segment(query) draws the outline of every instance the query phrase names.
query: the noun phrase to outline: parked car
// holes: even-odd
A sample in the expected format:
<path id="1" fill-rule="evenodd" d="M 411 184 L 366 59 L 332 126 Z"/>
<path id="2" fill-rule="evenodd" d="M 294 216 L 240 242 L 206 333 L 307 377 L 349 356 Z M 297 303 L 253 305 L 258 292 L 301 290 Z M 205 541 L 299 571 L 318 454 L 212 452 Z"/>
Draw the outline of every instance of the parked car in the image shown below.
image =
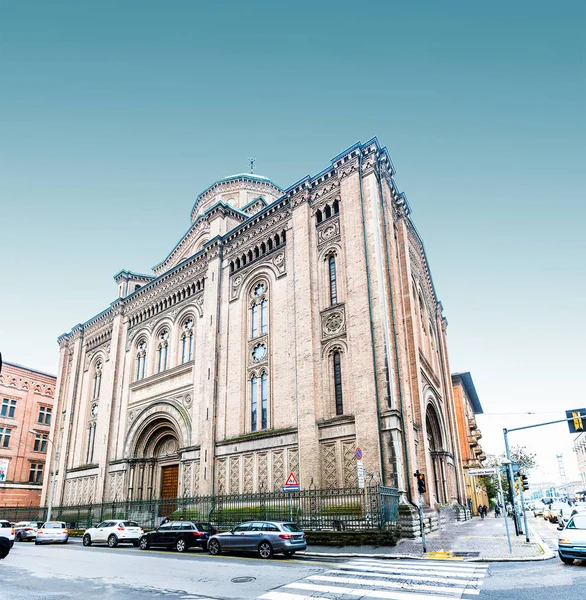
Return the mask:
<path id="1" fill-rule="evenodd" d="M 69 534 L 68 529 L 65 522 L 55 521 L 46 522 L 38 529 L 35 541 L 37 545 L 44 543 L 59 542 L 65 544 L 68 542 Z"/>
<path id="2" fill-rule="evenodd" d="M 230 552 L 235 551 L 257 551 L 261 558 L 270 558 L 276 553 L 282 553 L 287 557 L 291 557 L 297 550 L 305 550 L 307 545 L 305 535 L 296 523 L 276 521 L 253 521 L 240 524 L 228 532 L 213 535 L 208 542 L 208 550 L 210 554 L 217 555 L 224 551 Z"/>
<path id="3" fill-rule="evenodd" d="M 38 527 L 38 523 L 30 521 L 23 521 L 18 523 L 14 525 L 15 531 L 15 541 L 19 542 L 24 541 L 28 541 L 35 540 L 37 535 Z"/>
<path id="4" fill-rule="evenodd" d="M 158 547 L 173 548 L 179 552 L 184 552 L 192 547 L 199 547 L 206 551 L 210 536 L 214 535 L 217 531 L 208 523 L 202 522 L 180 521 L 173 521 L 160 526 L 156 529 L 143 535 L 140 539 L 140 549 L 146 550 L 152 547 Z"/>
<path id="5" fill-rule="evenodd" d="M 582 503 L 576 503 L 571 506 L 569 511 L 564 509 L 562 514 L 558 518 L 558 522 L 562 527 L 567 525 L 571 517 L 577 514 L 581 514 L 586 513 L 586 506 Z"/>
<path id="6" fill-rule="evenodd" d="M 558 554 L 561 560 L 566 564 L 572 564 L 575 559 L 582 560 L 586 560 L 586 513 L 578 513 L 570 518 L 565 527 L 557 527 L 561 530 L 558 540 Z"/>
<path id="7" fill-rule="evenodd" d="M 0 537 L 8 538 L 11 549 L 13 545 L 15 538 L 15 530 L 13 525 L 9 521 L 5 520 L 0 520 Z"/>
<path id="8" fill-rule="evenodd" d="M 114 548 L 120 543 L 132 543 L 135 547 L 139 545 L 139 541 L 144 533 L 143 529 L 134 521 L 126 520 L 111 520 L 105 521 L 94 527 L 87 529 L 84 533 L 82 540 L 85 547 L 89 546 L 95 543 L 107 543 L 109 547 Z"/>
<path id="9" fill-rule="evenodd" d="M 534 517 L 540 516 L 544 516 L 544 505 L 542 504 L 535 504 L 532 510 Z"/>

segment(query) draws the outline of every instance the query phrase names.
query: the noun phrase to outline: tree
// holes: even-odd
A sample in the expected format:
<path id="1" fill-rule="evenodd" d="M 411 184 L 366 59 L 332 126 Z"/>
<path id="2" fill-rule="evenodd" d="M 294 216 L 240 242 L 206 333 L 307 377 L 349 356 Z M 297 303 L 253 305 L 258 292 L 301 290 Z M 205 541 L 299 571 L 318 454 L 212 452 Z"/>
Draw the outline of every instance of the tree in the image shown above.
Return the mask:
<path id="1" fill-rule="evenodd" d="M 518 463 L 520 471 L 525 474 L 531 469 L 536 468 L 536 455 L 529 452 L 525 446 L 514 446 L 510 448 L 511 460 Z M 497 498 L 498 486 L 498 480 L 497 476 L 488 476 L 483 478 L 479 478 L 487 493 L 488 498 L 492 500 Z M 494 458 L 487 462 L 486 467 L 500 467 L 506 458 L 505 452 L 499 456 Z"/>

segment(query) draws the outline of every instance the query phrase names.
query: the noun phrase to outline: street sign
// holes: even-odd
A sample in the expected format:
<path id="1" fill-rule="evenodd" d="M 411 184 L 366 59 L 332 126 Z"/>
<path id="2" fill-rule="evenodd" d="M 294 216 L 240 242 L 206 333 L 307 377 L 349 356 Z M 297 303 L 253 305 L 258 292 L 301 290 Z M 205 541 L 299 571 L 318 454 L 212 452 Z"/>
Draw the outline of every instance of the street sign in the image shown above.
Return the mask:
<path id="1" fill-rule="evenodd" d="M 357 447 L 355 451 L 355 456 L 357 460 L 361 460 L 363 458 L 363 454 L 361 448 Z"/>
<path id="2" fill-rule="evenodd" d="M 576 409 L 565 411 L 570 433 L 580 433 L 586 431 L 586 409 L 580 408 L 581 409 Z"/>
<path id="3" fill-rule="evenodd" d="M 471 476 L 478 476 L 480 477 L 484 476 L 497 475 L 497 470 L 496 466 L 491 468 L 480 468 L 466 469 L 464 472 Z"/>
<path id="4" fill-rule="evenodd" d="M 291 472 L 286 480 L 285 485 L 281 487 L 282 492 L 295 492 L 300 490 L 300 487 L 298 481 L 295 476 L 293 472 Z"/>
<path id="5" fill-rule="evenodd" d="M 363 462 L 362 460 L 358 460 L 356 461 L 357 465 L 357 471 L 358 487 L 363 489 L 365 487 L 365 483 L 366 471 L 364 467 Z"/>

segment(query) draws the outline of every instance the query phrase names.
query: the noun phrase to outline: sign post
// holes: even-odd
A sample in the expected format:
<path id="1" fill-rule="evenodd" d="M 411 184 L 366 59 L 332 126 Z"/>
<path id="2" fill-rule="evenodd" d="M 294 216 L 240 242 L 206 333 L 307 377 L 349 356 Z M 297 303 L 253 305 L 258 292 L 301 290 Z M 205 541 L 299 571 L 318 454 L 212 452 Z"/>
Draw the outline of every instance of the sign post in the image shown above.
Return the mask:
<path id="1" fill-rule="evenodd" d="M 363 453 L 361 448 L 357 447 L 355 452 L 357 471 L 357 479 L 359 488 L 364 489 L 365 487 L 365 479 L 366 473 L 365 468 L 363 462 Z"/>
<path id="2" fill-rule="evenodd" d="M 290 520 L 293 521 L 292 512 L 292 493 L 300 491 L 300 485 L 293 472 L 291 472 L 288 477 L 284 485 L 280 491 L 289 493 L 289 506 Z"/>
<path id="3" fill-rule="evenodd" d="M 502 486 L 501 472 L 499 468 L 497 471 L 498 480 L 500 499 L 501 507 L 505 524 L 509 550 L 509 553 L 512 554 L 512 547 L 509 528 L 507 515 L 506 512 L 506 508 L 504 500 L 504 496 Z"/>

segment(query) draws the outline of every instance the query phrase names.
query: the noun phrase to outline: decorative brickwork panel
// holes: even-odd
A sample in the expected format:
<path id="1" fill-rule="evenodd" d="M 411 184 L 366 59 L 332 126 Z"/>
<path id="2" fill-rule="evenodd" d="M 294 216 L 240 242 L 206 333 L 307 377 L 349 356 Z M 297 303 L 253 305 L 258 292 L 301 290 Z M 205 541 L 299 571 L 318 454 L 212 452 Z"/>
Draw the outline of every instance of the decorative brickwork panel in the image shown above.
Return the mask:
<path id="1" fill-rule="evenodd" d="M 288 464 L 288 473 L 294 473 L 295 477 L 299 480 L 299 455 L 298 448 L 290 448 L 287 450 Z"/>
<path id="2" fill-rule="evenodd" d="M 336 444 L 324 444 L 322 447 L 322 470 L 323 486 L 327 489 L 332 489 L 338 487 L 337 458 Z"/>
<path id="3" fill-rule="evenodd" d="M 254 455 L 250 454 L 244 456 L 244 460 L 243 485 L 243 489 L 244 493 L 252 493 L 253 491 L 254 460 Z"/>
<path id="4" fill-rule="evenodd" d="M 216 483 L 219 495 L 227 493 L 227 476 L 226 478 L 227 470 L 227 460 L 223 458 L 218 460 L 217 464 L 216 477 Z"/>
<path id="5" fill-rule="evenodd" d="M 357 476 L 357 471 L 355 455 L 355 442 L 352 440 L 342 442 L 343 478 L 343 483 L 344 487 L 351 488 L 357 487 L 358 483 Z"/>
<path id="6" fill-rule="evenodd" d="M 229 474 L 230 480 L 230 488 L 229 492 L 232 494 L 240 493 L 240 457 L 234 457 L 234 456 L 230 458 L 230 470 Z"/>
<path id="7" fill-rule="evenodd" d="M 268 457 L 267 453 L 259 453 L 257 457 L 257 491 L 261 492 L 263 491 L 265 492 L 269 490 L 268 473 Z"/>
<path id="8" fill-rule="evenodd" d="M 182 492 L 182 496 L 191 496 L 192 494 L 193 462 L 187 462 L 183 464 Z"/>
<path id="9" fill-rule="evenodd" d="M 284 455 L 283 451 L 272 452 L 272 482 L 273 490 L 280 490 L 281 486 L 285 483 L 284 466 Z"/>
<path id="10" fill-rule="evenodd" d="M 200 464 L 199 460 L 193 462 L 193 495 L 199 495 Z M 225 470 L 224 473 L 225 476 Z"/>

